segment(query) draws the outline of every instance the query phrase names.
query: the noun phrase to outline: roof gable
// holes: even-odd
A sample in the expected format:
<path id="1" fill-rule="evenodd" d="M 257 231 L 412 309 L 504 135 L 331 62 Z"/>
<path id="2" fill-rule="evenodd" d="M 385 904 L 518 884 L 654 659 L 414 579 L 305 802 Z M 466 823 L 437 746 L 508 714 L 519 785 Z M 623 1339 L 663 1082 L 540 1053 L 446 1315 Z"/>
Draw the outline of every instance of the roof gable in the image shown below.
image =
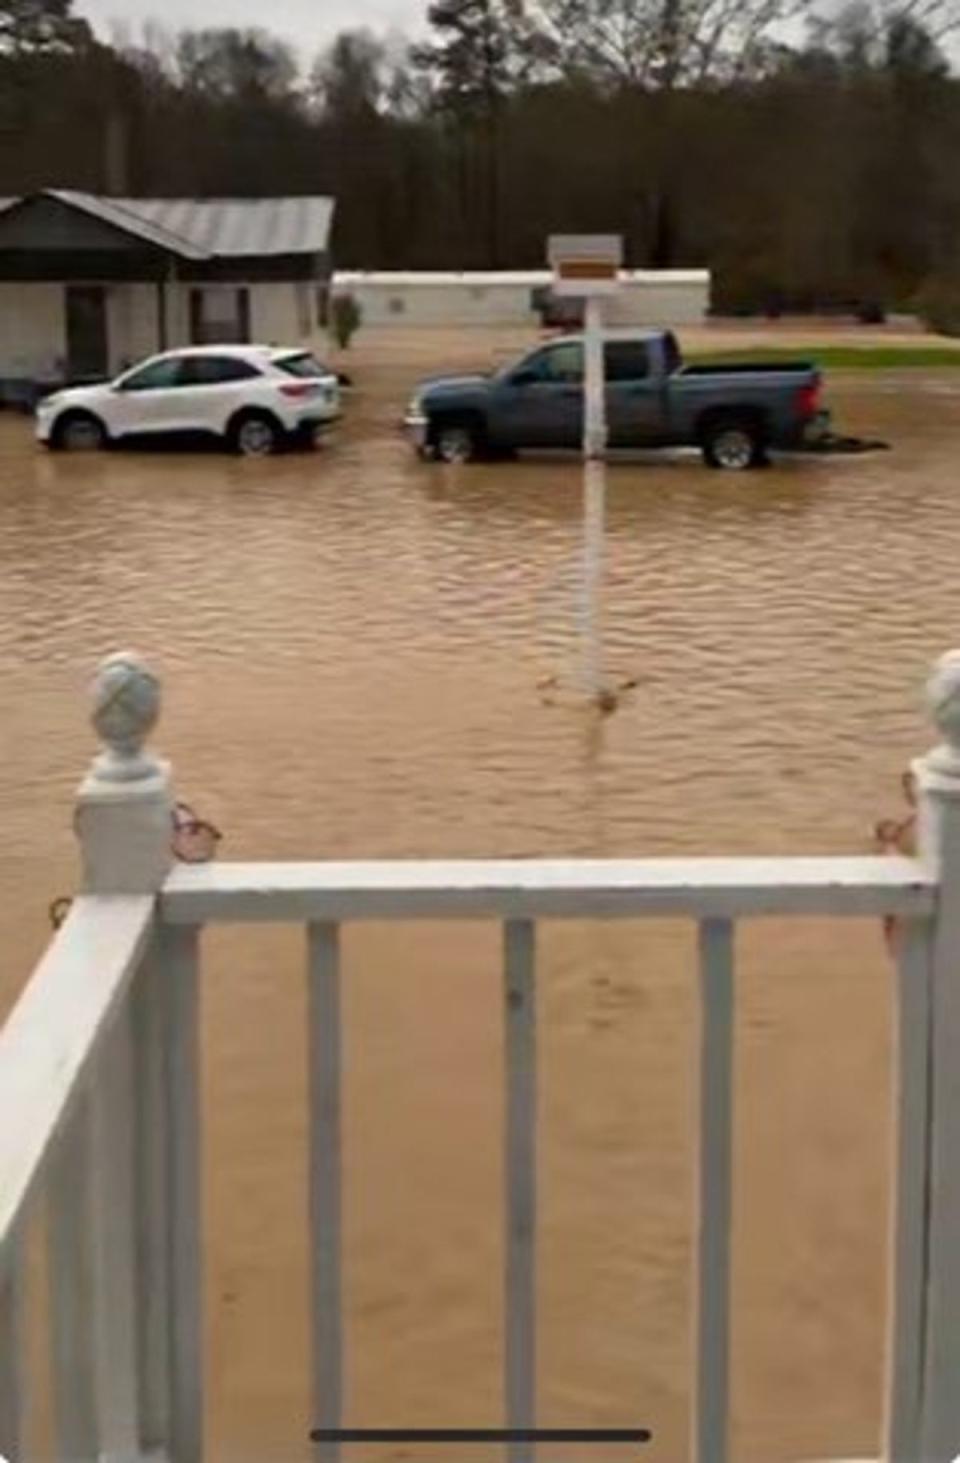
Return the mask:
<path id="1" fill-rule="evenodd" d="M 0 249 L 40 256 L 69 251 L 83 251 L 114 256 L 137 254 L 145 248 L 143 238 L 106 219 L 72 207 L 66 200 L 54 194 L 41 193 L 13 200 L 0 213 Z"/>
<path id="2" fill-rule="evenodd" d="M 206 251 L 200 250 L 188 240 L 181 238 L 151 223 L 123 205 L 121 200 L 66 190 L 46 190 L 43 196 L 55 199 L 64 205 L 154 246 L 188 259 L 201 260 L 210 257 Z"/>

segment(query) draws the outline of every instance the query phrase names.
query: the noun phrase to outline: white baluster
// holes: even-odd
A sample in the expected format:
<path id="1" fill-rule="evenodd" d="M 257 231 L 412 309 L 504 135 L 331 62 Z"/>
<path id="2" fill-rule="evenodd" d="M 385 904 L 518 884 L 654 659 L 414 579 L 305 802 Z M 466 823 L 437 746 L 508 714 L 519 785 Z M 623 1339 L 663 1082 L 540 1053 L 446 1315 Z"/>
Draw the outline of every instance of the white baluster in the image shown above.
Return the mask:
<path id="1" fill-rule="evenodd" d="M 728 1458 L 730 1263 L 730 1240 L 732 1189 L 734 1021 L 734 928 L 729 920 L 714 919 L 701 922 L 699 940 L 701 999 L 700 1119 L 697 1194 L 697 1285 L 695 1419 L 692 1441 L 693 1463 L 723 1463 Z"/>
<path id="2" fill-rule="evenodd" d="M 960 650 L 942 657 L 927 687 L 931 708 L 943 742 L 915 765 L 920 802 L 920 851 L 940 884 L 932 953 L 932 1052 L 927 1299 L 924 1376 L 920 1420 L 920 1460 L 924 1463 L 950 1463 L 960 1452 L 960 1162 L 960 846 Z"/>
<path id="3" fill-rule="evenodd" d="M 141 1429 L 141 1443 L 146 1454 L 162 1454 L 170 1434 L 170 1355 L 171 1293 L 169 1136 L 172 1095 L 169 1089 L 170 986 L 161 942 L 157 943 L 142 970 L 134 999 L 134 1048 L 138 1055 L 135 1125 L 135 1148 L 137 1208 L 138 1350 Z"/>
<path id="4" fill-rule="evenodd" d="M 174 1463 L 203 1463 L 203 1430 L 202 1193 L 202 1142 L 200 1101 L 199 1002 L 197 961 L 198 932 L 193 928 L 164 931 L 160 947 L 168 1020 L 168 1057 L 166 1069 L 167 1156 L 170 1284 L 168 1303 L 170 1322 L 170 1456 Z"/>
<path id="5" fill-rule="evenodd" d="M 897 1043 L 894 1114 L 894 1202 L 892 1206 L 891 1273 L 888 1304 L 887 1381 L 884 1457 L 891 1463 L 916 1463 L 920 1456 L 920 1430 L 927 1289 L 926 1244 L 928 1166 L 932 921 L 908 921 L 901 935 L 898 957 Z"/>
<path id="6" fill-rule="evenodd" d="M 511 920 L 504 925 L 505 1080 L 506 1084 L 504 1147 L 505 1173 L 505 1382 L 507 1425 L 512 1430 L 534 1429 L 536 1418 L 536 1217 L 537 1181 L 536 1132 L 537 1123 L 536 1012 L 535 966 L 536 958 L 536 931 L 533 921 Z M 532 1463 L 534 1452 L 531 1443 L 515 1441 L 508 1450 L 508 1463 Z"/>
<path id="7" fill-rule="evenodd" d="M 0 1455 L 12 1463 L 25 1463 L 24 1442 L 25 1384 L 24 1264 L 22 1232 L 16 1232 L 0 1254 Z"/>
<path id="8" fill-rule="evenodd" d="M 336 1430 L 342 1427 L 343 1335 L 341 1273 L 342 1183 L 342 1054 L 339 926 L 332 924 L 313 924 L 308 931 L 309 1124 L 309 1171 L 313 1361 L 312 1365 L 314 1421 L 318 1428 Z M 323 1463 L 337 1463 L 342 1453 L 337 1442 L 321 1443 L 316 1457 Z"/>

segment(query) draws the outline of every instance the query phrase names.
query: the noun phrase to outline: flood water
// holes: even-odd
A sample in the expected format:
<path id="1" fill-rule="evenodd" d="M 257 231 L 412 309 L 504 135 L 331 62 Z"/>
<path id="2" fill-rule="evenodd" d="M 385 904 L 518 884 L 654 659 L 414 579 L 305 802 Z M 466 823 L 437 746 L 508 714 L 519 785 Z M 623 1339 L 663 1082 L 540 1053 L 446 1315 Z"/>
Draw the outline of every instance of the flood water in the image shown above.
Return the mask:
<path id="1" fill-rule="evenodd" d="M 320 454 L 249 465 L 215 455 L 130 454 L 62 459 L 35 452 L 23 421 L 0 417 L 0 1005 L 9 1004 L 47 938 L 47 903 L 74 886 L 70 798 L 92 749 L 83 696 L 87 672 L 105 651 L 134 645 L 162 671 L 167 701 L 158 742 L 176 765 L 179 792 L 225 831 L 225 858 L 862 851 L 875 818 L 898 807 L 900 769 L 929 743 L 920 694 L 930 658 L 960 641 L 959 374 L 834 380 L 830 396 L 846 430 L 889 438 L 896 450 L 864 459 L 795 462 L 741 478 L 709 473 L 691 459 L 610 468 L 605 657 L 611 676 L 640 680 L 613 717 L 599 720 L 576 700 L 581 475 L 574 462 L 449 469 L 416 462 L 395 427 L 419 371 L 476 363 L 462 340 L 458 351 L 356 352 L 357 388 L 340 441 Z M 740 933 L 738 983 L 733 1436 L 738 1461 L 869 1455 L 880 1429 L 889 1126 L 890 977 L 877 928 L 772 922 Z M 540 1419 L 543 1426 L 651 1426 L 650 1463 L 683 1456 L 690 1385 L 690 1246 L 697 1009 L 693 930 L 670 924 L 546 927 L 541 934 Z M 498 932 L 488 926 L 348 931 L 346 988 L 347 1421 L 359 1426 L 496 1425 L 500 1422 L 502 1065 Z M 207 935 L 203 994 L 210 1423 L 217 1459 L 307 1460 L 304 998 L 300 931 L 225 931 Z"/>

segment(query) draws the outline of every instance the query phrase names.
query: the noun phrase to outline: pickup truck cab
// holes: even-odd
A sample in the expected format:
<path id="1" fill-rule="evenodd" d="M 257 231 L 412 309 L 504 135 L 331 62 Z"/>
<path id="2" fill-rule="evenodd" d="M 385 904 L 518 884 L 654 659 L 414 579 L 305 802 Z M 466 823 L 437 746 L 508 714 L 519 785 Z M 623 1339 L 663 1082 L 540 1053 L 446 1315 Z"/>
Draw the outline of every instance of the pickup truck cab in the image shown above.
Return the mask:
<path id="1" fill-rule="evenodd" d="M 796 449 L 825 431 L 829 418 L 820 408 L 820 373 L 813 364 L 685 365 L 675 336 L 669 331 L 608 330 L 604 336 L 608 430 L 610 448 L 699 447 L 708 466 L 740 471 L 762 465 L 769 449 Z M 406 427 L 418 451 L 454 463 L 527 449 L 578 449 L 583 435 L 584 336 L 568 335 L 546 342 L 516 362 L 490 375 L 438 377 L 421 383 L 407 411 Z"/>

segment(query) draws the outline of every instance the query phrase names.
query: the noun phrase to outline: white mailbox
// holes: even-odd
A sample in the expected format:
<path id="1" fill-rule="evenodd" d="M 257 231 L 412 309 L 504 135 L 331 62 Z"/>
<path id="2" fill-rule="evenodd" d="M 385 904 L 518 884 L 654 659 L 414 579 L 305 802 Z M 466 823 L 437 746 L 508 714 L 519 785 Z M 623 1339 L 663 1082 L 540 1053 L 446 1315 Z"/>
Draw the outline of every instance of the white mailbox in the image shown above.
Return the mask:
<path id="1" fill-rule="evenodd" d="M 611 235 L 555 235 L 550 238 L 548 246 L 548 259 L 554 274 L 554 292 L 561 296 L 589 297 L 614 293 L 618 288 L 624 253 L 622 237 Z"/>

